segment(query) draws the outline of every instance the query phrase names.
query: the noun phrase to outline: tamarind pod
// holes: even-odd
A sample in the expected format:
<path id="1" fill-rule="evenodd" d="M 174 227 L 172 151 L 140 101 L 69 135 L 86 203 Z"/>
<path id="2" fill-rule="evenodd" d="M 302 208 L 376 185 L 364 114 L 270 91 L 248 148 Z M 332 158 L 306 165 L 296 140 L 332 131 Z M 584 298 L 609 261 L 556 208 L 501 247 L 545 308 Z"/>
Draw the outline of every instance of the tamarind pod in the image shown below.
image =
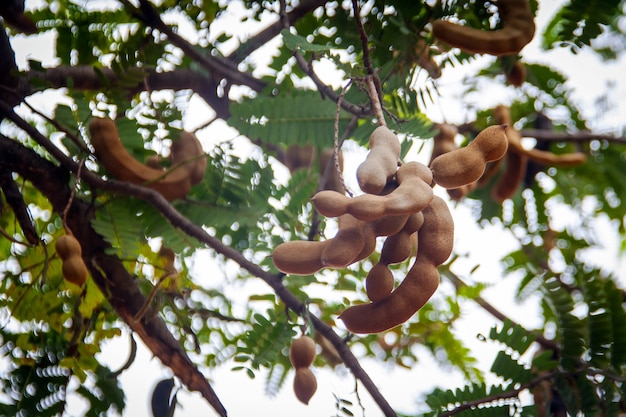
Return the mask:
<path id="1" fill-rule="evenodd" d="M 528 0 L 502 0 L 497 3 L 503 29 L 492 31 L 485 31 L 460 25 L 439 19 L 432 22 L 433 35 L 439 40 L 470 53 L 487 54 L 496 56 L 517 54 L 532 40 L 535 30 L 534 18 Z"/>
<path id="2" fill-rule="evenodd" d="M 319 332 L 315 332 L 314 337 L 315 342 L 320 346 L 321 350 L 321 356 L 325 359 L 327 363 L 333 367 L 334 367 L 344 362 L 337 350 L 331 342 Z"/>
<path id="3" fill-rule="evenodd" d="M 365 281 L 366 292 L 368 297 L 372 302 L 379 301 L 383 299 L 393 292 L 394 280 L 393 274 L 387 265 L 379 262 L 374 265 L 368 272 Z"/>
<path id="4" fill-rule="evenodd" d="M 305 335 L 293 340 L 290 346 L 289 355 L 290 361 L 295 369 L 303 367 L 306 368 L 312 365 L 316 355 L 316 346 L 314 340 L 308 336 Z"/>
<path id="5" fill-rule="evenodd" d="M 470 193 L 477 188 L 479 182 L 476 181 L 458 188 L 452 189 L 447 189 L 448 194 L 453 201 L 459 201 Z M 481 178 L 485 175 L 486 174 L 482 174 Z"/>
<path id="6" fill-rule="evenodd" d="M 464 185 L 477 181 L 484 173 L 487 162 L 498 160 L 504 156 L 507 150 L 508 144 L 507 137 L 505 134 L 506 125 L 492 125 L 482 130 L 468 146 L 460 148 L 437 157 L 433 160 L 430 166 L 436 183 L 445 188 L 450 189 L 458 188 Z"/>
<path id="7" fill-rule="evenodd" d="M 70 235 L 63 235 L 56 239 L 55 244 L 55 249 L 60 258 L 64 260 L 74 256 L 82 256 L 82 249 L 79 242 L 74 236 Z"/>
<path id="8" fill-rule="evenodd" d="M 381 254 L 379 262 L 386 265 L 398 263 L 402 262 L 410 257 L 413 249 L 413 244 L 411 236 L 420 229 L 424 221 L 423 212 L 418 212 L 410 215 L 403 228 L 396 233 L 387 237 L 384 242 L 381 250 Z"/>
<path id="9" fill-rule="evenodd" d="M 402 228 L 408 219 L 408 215 L 404 215 L 402 216 L 386 216 L 372 222 L 365 222 L 364 225 L 365 229 L 364 236 L 364 245 L 361 251 L 352 262 L 352 263 L 360 261 L 370 256 L 376 248 L 376 238 L 380 236 L 388 236 L 398 233 Z"/>
<path id="10" fill-rule="evenodd" d="M 523 84 L 526 79 L 526 68 L 524 64 L 519 61 L 515 61 L 512 66 L 505 74 L 506 79 L 507 83 L 515 87 L 519 87 Z"/>
<path id="11" fill-rule="evenodd" d="M 148 166 L 147 167 L 159 170 L 164 171 L 163 167 L 161 164 L 161 157 L 158 155 L 149 155 L 145 160 L 144 165 Z"/>
<path id="12" fill-rule="evenodd" d="M 581 152 L 577 152 L 566 154 L 555 154 L 549 151 L 537 149 L 527 149 L 522 146 L 522 138 L 521 133 L 516 130 L 512 127 L 510 110 L 507 106 L 499 105 L 494 110 L 494 120 L 499 123 L 507 124 L 506 133 L 510 146 L 512 150 L 526 155 L 532 161 L 549 166 L 553 166 L 568 167 L 577 166 L 587 161 L 587 155 Z"/>
<path id="13" fill-rule="evenodd" d="M 396 172 L 401 149 L 400 142 L 394 133 L 385 126 L 379 126 L 371 133 L 369 141 L 370 151 L 364 161 L 358 166 L 356 174 L 358 184 L 363 192 L 371 194 L 380 194 L 389 180 L 391 179 Z"/>
<path id="14" fill-rule="evenodd" d="M 317 383 L 316 379 L 314 375 L 310 369 L 305 367 L 301 367 L 296 369 L 295 373 L 294 382 L 293 389 L 294 387 L 294 392 L 299 401 L 307 405 L 312 397 L 316 391 L 317 387 Z"/>
<path id="15" fill-rule="evenodd" d="M 102 118 L 93 118 L 89 125 L 91 140 L 97 158 L 112 175 L 119 180 L 147 186 L 157 191 L 168 200 L 172 200 L 185 197 L 189 192 L 191 185 L 188 172 L 183 169 L 175 169 L 169 173 L 162 170 L 150 168 L 135 160 L 125 149 L 119 137 L 116 125 L 113 120 Z"/>
<path id="16" fill-rule="evenodd" d="M 367 234 L 371 235 L 370 239 L 374 238 L 372 232 L 365 227 L 364 222 L 355 218 L 351 214 L 346 214 L 339 217 L 338 233 L 330 240 L 326 247 L 322 251 L 321 258 L 322 265 L 332 268 L 343 268 L 353 263 L 365 246 L 366 236 Z"/>
<path id="17" fill-rule="evenodd" d="M 324 216 L 331 217 L 348 213 L 361 220 L 372 221 L 385 216 L 393 216 L 406 215 L 420 211 L 432 200 L 433 192 L 430 186 L 432 179 L 432 172 L 424 165 L 416 161 L 412 161 L 402 165 L 397 171 L 397 177 L 398 187 L 386 195 L 365 194 L 352 198 L 333 191 L 322 191 L 313 196 L 313 202 L 317 211 Z"/>
<path id="18" fill-rule="evenodd" d="M 520 187 L 525 176 L 528 160 L 527 156 L 522 153 L 512 151 L 507 153 L 504 171 L 497 180 L 491 191 L 491 196 L 494 201 L 499 204 L 505 200 L 511 198 L 517 191 Z"/>
<path id="19" fill-rule="evenodd" d="M 86 266 L 82 258 L 82 249 L 79 243 L 73 235 L 63 235 L 56 240 L 55 247 L 57 253 L 62 261 L 62 273 L 64 278 L 68 281 L 81 287 L 86 281 L 88 273 Z"/>
<path id="20" fill-rule="evenodd" d="M 524 152 L 529 159 L 535 162 L 549 166 L 566 167 L 571 167 L 580 165 L 586 162 L 587 158 L 586 154 L 582 152 L 576 152 L 564 154 L 555 154 L 549 151 L 544 151 L 536 149 L 529 149 Z"/>
<path id="21" fill-rule="evenodd" d="M 309 144 L 303 145 L 298 145 L 294 144 L 288 146 L 285 152 L 285 165 L 289 170 L 292 173 L 299 169 L 304 168 L 308 169 L 311 165 L 314 158 L 314 150 L 313 146 Z"/>
<path id="22" fill-rule="evenodd" d="M 321 258 L 322 252 L 328 245 L 330 240 L 324 241 L 293 241 L 282 243 L 275 248 L 272 253 L 272 260 L 277 269 L 285 274 L 302 275 L 310 275 L 315 273 L 324 268 Z"/>
<path id="23" fill-rule="evenodd" d="M 417 54 L 417 59 L 418 65 L 427 71 L 430 77 L 436 79 L 440 77 L 442 73 L 440 67 L 431 55 L 430 46 L 424 39 L 420 38 L 416 41 L 415 50 Z"/>
<path id="24" fill-rule="evenodd" d="M 322 180 L 326 176 L 325 180 L 321 186 L 321 190 L 331 190 L 336 191 L 342 194 L 345 192 L 339 173 L 343 171 L 343 151 L 339 148 L 338 155 L 339 172 L 334 162 L 334 148 L 325 148 L 320 152 L 319 173 Z"/>
<path id="25" fill-rule="evenodd" d="M 453 219 L 445 201 L 436 195 L 429 205 L 423 210 L 424 222 L 418 233 L 419 248 L 414 262 L 403 281 L 391 294 L 379 301 L 352 306 L 343 311 L 340 316 L 348 330 L 354 333 L 378 333 L 392 328 L 405 322 L 427 302 L 439 286 L 439 274 L 437 267 L 444 262 L 450 255 L 453 247 L 454 229 Z"/>
<path id="26" fill-rule="evenodd" d="M 185 163 L 184 170 L 188 172 L 189 178 L 191 185 L 195 185 L 199 183 L 203 180 L 207 165 L 207 163 L 201 143 L 195 134 L 185 131 L 181 131 L 179 139 L 173 142 L 171 148 L 171 158 L 172 166 Z"/>
<path id="27" fill-rule="evenodd" d="M 433 147 L 430 159 L 429 166 L 435 158 L 440 155 L 456 150 L 458 147 L 455 142 L 455 137 L 458 131 L 455 125 L 445 124 L 437 124 L 436 127 L 440 130 L 433 138 Z"/>

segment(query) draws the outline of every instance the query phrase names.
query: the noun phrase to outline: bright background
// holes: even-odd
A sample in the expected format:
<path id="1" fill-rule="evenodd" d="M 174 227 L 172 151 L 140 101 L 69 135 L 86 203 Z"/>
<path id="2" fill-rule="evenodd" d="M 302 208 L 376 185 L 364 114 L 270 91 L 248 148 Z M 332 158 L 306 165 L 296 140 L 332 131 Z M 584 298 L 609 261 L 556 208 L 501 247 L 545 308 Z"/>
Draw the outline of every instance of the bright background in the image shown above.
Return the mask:
<path id="1" fill-rule="evenodd" d="M 363 411 L 355 394 L 355 380 L 344 366 L 333 369 L 314 369 L 318 382 L 318 390 L 308 406 L 298 403 L 291 389 L 293 372 L 281 390 L 273 398 L 266 395 L 264 373 L 259 373 L 256 379 L 247 378 L 245 372 L 231 372 L 231 363 L 205 373 L 231 416 L 270 415 L 275 417 L 300 416 L 336 416 L 335 396 L 355 403 L 350 409 L 355 415 L 380 416 L 380 412 L 362 386 L 358 390 Z M 542 51 L 536 39 L 523 50 L 524 62 L 547 64 L 567 75 L 569 88 L 574 88 L 574 100 L 587 117 L 594 132 L 620 134 L 626 112 L 626 57 L 612 63 L 600 62 L 593 53 L 584 50 L 575 56 L 567 50 Z M 536 299 L 530 299 L 521 304 L 514 302 L 512 296 L 517 280 L 503 276 L 500 258 L 516 247 L 517 241 L 510 233 L 496 226 L 479 229 L 467 206 L 451 204 L 456 227 L 455 252 L 468 255 L 454 264 L 454 271 L 468 282 L 484 282 L 492 285 L 482 294 L 488 301 L 511 318 L 530 328 L 541 325 Z M 398 412 L 409 414 L 424 411 L 421 395 L 430 391 L 436 386 L 451 388 L 463 385 L 463 379 L 459 372 L 440 366 L 424 348 L 419 363 L 409 371 L 368 357 L 360 362 L 379 387 L 382 393 Z M 472 96 L 459 97 L 464 78 L 470 76 L 493 57 L 483 57 L 462 68 L 446 68 L 437 83 L 441 95 L 425 112 L 435 122 L 461 123 L 473 120 L 473 106 L 467 107 L 468 102 L 482 108 L 512 101 L 514 94 L 511 88 L 491 86 Z M 127 404 L 124 416 L 150 416 L 150 394 L 158 380 L 172 375 L 140 342 L 136 361 L 120 378 L 127 395 Z M 480 341 L 478 335 L 488 333 L 490 328 L 498 322 L 471 301 L 463 305 L 464 314 L 455 327 L 479 361 L 478 367 L 487 371 L 498 349 L 496 345 Z M 607 269 L 618 273 L 622 284 L 626 286 L 626 261 L 619 253 L 620 242 L 614 226 L 607 221 L 599 221 L 596 232 L 604 245 L 602 249 L 589 254 L 590 258 Z M 15 36 L 12 40 L 19 68 L 27 69 L 27 59 L 39 60 L 46 66 L 55 66 L 53 35 L 49 33 L 31 37 Z M 211 250 L 202 250 L 195 258 L 185 260 L 192 268 L 192 274 L 199 284 L 213 285 L 235 275 L 237 271 L 232 265 L 225 269 L 214 263 Z M 182 389 L 178 395 L 179 407 L 174 415 L 213 415 L 212 409 L 200 396 Z M 129 350 L 128 334 L 124 335 L 103 347 L 102 359 L 113 369 L 119 368 L 127 359 Z M 198 132 L 206 151 L 217 141 L 234 139 L 238 134 L 221 123 L 216 123 Z M 358 189 L 353 177 L 356 168 L 367 152 L 348 143 L 344 149 L 346 160 L 344 174 L 351 189 Z M 195 99 L 186 114 L 185 127 L 192 130 L 211 118 L 211 112 L 201 100 Z M 54 102 L 62 99 L 59 93 L 49 92 L 29 97 L 28 102 L 50 115 L 54 107 Z M 563 1 L 541 1 L 536 23 L 540 33 Z M 259 280 L 243 287 L 229 288 L 228 292 L 245 303 L 246 295 L 259 290 L 265 292 L 270 288 Z M 78 416 L 84 413 L 84 405 L 79 398 L 71 399 L 67 415 Z M 346 81 L 322 63 L 326 81 L 336 86 Z M 577 222 L 575 213 L 559 212 L 557 227 Z M 412 153 L 407 159 L 427 162 L 431 149 L 426 145 L 419 154 Z M 264 23 L 257 27 L 247 24 L 239 37 L 243 40 L 263 27 Z M 254 151 L 245 139 L 240 139 L 242 155 Z M 255 56 L 261 69 L 267 51 L 258 51 Z M 289 172 L 277 163 L 276 172 L 285 177 Z M 238 2 L 233 2 L 233 19 L 241 9 L 237 7 Z M 450 284 L 444 281 L 441 286 L 450 293 Z M 447 199 L 447 194 L 439 188 L 436 193 Z M 602 106 L 601 98 L 605 93 L 608 105 Z M 98 0 L 90 2 L 106 5 L 111 2 Z M 37 7 L 38 1 L 31 1 L 27 6 Z M 175 16 L 168 16 L 167 22 L 177 21 Z M 470 270 L 479 263 L 480 267 L 470 275 Z M 183 23 L 180 32 L 185 37 L 185 28 Z M 313 292 L 324 291 L 312 287 Z"/>

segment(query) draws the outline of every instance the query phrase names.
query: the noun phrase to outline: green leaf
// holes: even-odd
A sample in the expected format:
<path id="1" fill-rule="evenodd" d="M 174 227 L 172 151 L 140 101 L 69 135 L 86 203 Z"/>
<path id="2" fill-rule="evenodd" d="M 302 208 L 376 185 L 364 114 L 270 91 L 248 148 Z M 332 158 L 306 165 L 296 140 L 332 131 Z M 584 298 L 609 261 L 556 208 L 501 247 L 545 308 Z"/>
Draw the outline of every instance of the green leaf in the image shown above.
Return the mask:
<path id="1" fill-rule="evenodd" d="M 328 45 L 324 45 L 314 44 L 310 42 L 304 37 L 292 33 L 287 29 L 283 29 L 281 33 L 285 46 L 289 49 L 294 51 L 298 50 L 302 52 L 325 52 L 330 50 L 332 46 Z"/>

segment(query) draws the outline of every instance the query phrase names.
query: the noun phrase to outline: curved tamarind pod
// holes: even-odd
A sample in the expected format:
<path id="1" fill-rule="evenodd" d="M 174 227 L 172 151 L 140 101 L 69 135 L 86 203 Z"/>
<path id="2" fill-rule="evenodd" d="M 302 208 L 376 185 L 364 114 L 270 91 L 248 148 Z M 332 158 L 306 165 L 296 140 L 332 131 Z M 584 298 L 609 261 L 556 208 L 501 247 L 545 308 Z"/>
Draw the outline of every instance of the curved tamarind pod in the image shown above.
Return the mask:
<path id="1" fill-rule="evenodd" d="M 379 126 L 371 133 L 369 141 L 370 151 L 365 159 L 359 166 L 356 173 L 358 184 L 363 192 L 371 194 L 380 194 L 389 180 L 393 177 L 397 170 L 398 161 L 401 150 L 401 146 L 399 141 L 395 134 L 385 126 Z"/>
<path id="2" fill-rule="evenodd" d="M 296 396 L 298 400 L 307 405 L 312 397 L 316 391 L 317 387 L 317 382 L 315 376 L 310 369 L 305 367 L 301 367 L 296 369 L 293 388 Z"/>
<path id="3" fill-rule="evenodd" d="M 507 137 L 505 134 L 506 125 L 493 125 L 482 130 L 468 146 L 446 153 L 435 158 L 430 165 L 435 182 L 441 186 L 448 189 L 458 188 L 478 180 L 484 172 L 487 162 L 498 160 L 504 156 L 507 150 Z"/>
<path id="4" fill-rule="evenodd" d="M 455 141 L 455 137 L 458 132 L 457 127 L 449 124 L 437 124 L 436 127 L 439 128 L 439 132 L 433 137 L 433 147 L 430 158 L 429 165 L 431 164 L 434 159 L 440 155 L 456 150 L 458 147 Z"/>
<path id="5" fill-rule="evenodd" d="M 292 241 L 283 243 L 277 246 L 272 253 L 272 260 L 277 269 L 286 274 L 301 275 L 310 275 L 326 267 L 341 268 L 366 258 L 376 249 L 376 236 L 386 236 L 397 233 L 406 223 L 408 216 L 389 216 L 374 222 L 366 222 L 356 219 L 350 215 L 345 215 L 340 218 L 338 235 L 342 233 L 339 243 L 335 242 L 336 237 L 323 241 Z M 356 247 L 350 238 L 357 239 Z M 328 250 L 329 245 L 335 249 Z M 331 252 L 338 251 L 337 255 Z"/>
<path id="6" fill-rule="evenodd" d="M 327 217 L 333 217 L 348 213 L 361 220 L 372 221 L 385 216 L 391 216 L 406 215 L 421 211 L 432 199 L 433 193 L 431 186 L 432 178 L 432 172 L 424 165 L 414 160 L 401 166 L 397 171 L 397 181 L 399 185 L 387 195 L 365 194 L 352 198 L 333 191 L 322 191 L 313 196 L 313 203 L 318 212 Z"/>
<path id="7" fill-rule="evenodd" d="M 329 240 L 328 244 L 323 250 L 321 256 L 322 264 L 327 267 L 334 268 L 343 268 L 353 263 L 355 259 L 361 252 L 365 245 L 366 235 L 373 235 L 370 229 L 364 227 L 364 223 L 351 215 L 347 214 L 339 217 L 338 231 L 334 238 Z"/>
<path id="8" fill-rule="evenodd" d="M 173 170 L 169 172 L 148 167 L 134 159 L 125 149 L 119 137 L 115 123 L 112 119 L 98 118 L 93 118 L 89 125 L 89 129 L 91 136 L 91 142 L 94 147 L 97 158 L 112 175 L 119 180 L 147 186 L 157 191 L 168 200 L 172 200 L 185 197 L 191 188 L 191 184 L 188 170 L 182 168 Z"/>
<path id="9" fill-rule="evenodd" d="M 321 260 L 322 252 L 328 245 L 331 240 L 319 241 L 305 241 L 297 240 L 283 243 L 277 246 L 272 253 L 272 260 L 277 269 L 285 274 L 300 275 L 310 275 L 315 273 L 324 268 L 324 266 Z"/>
<path id="10" fill-rule="evenodd" d="M 501 0 L 497 2 L 500 18 L 502 22 L 502 29 L 493 31 L 486 31 L 468 27 L 442 20 L 436 20 L 432 22 L 433 35 L 439 40 L 469 53 L 488 54 L 496 56 L 518 54 L 532 39 L 535 32 L 534 18 L 528 0 Z"/>
<path id="11" fill-rule="evenodd" d="M 333 148 L 325 148 L 320 152 L 319 170 L 319 174 L 322 179 L 326 176 L 325 180 L 321 186 L 321 190 L 332 190 L 343 194 L 345 191 L 338 170 L 334 163 L 334 152 Z M 343 151 L 339 148 L 338 157 L 339 170 L 343 172 Z"/>
<path id="12" fill-rule="evenodd" d="M 418 233 L 419 248 L 415 261 L 404 280 L 390 295 L 379 301 L 352 306 L 343 311 L 340 316 L 348 330 L 354 333 L 378 333 L 392 328 L 406 321 L 426 303 L 438 288 L 439 282 L 439 275 L 437 267 L 449 257 L 453 246 L 454 230 L 453 219 L 445 201 L 436 195 L 429 205 L 423 210 L 424 222 Z"/>
<path id="13" fill-rule="evenodd" d="M 191 185 L 195 185 L 199 183 L 203 180 L 207 165 L 207 163 L 201 143 L 194 133 L 185 131 L 181 131 L 179 139 L 173 142 L 171 148 L 171 162 L 173 167 L 179 164 L 184 164 L 184 168 L 188 173 Z"/>
<path id="14" fill-rule="evenodd" d="M 522 153 L 511 151 L 506 154 L 506 164 L 503 172 L 497 180 L 491 191 L 491 196 L 494 201 L 499 204 L 505 200 L 510 198 L 515 194 L 522 184 L 526 172 L 528 161 L 528 157 Z"/>
<path id="15" fill-rule="evenodd" d="M 585 162 L 587 158 L 586 154 L 579 152 L 564 154 L 555 154 L 551 152 L 538 149 L 527 149 L 522 146 L 522 137 L 521 133 L 512 127 L 510 109 L 504 105 L 497 105 L 493 112 L 495 121 L 503 124 L 507 124 L 506 133 L 511 150 L 524 154 L 531 160 L 545 165 L 552 166 L 570 167 L 579 165 Z"/>

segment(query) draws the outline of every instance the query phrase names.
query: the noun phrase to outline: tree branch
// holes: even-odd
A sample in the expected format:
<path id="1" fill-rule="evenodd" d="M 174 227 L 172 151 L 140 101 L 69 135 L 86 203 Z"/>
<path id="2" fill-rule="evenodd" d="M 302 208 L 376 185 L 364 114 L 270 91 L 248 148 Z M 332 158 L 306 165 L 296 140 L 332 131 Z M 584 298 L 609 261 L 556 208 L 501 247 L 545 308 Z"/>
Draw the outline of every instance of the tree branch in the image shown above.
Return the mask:
<path id="1" fill-rule="evenodd" d="M 170 90 L 178 91 L 189 89 L 194 91 L 204 99 L 207 104 L 215 110 L 217 117 L 224 119 L 229 118 L 229 100 L 227 96 L 220 97 L 217 93 L 217 85 L 213 79 L 190 69 L 181 69 L 165 72 L 158 72 L 141 68 L 142 71 L 146 71 L 146 78 L 128 91 L 131 96 L 141 91 Z M 78 66 L 59 66 L 41 71 L 32 70 L 25 73 L 27 81 L 37 79 L 49 83 L 50 87 L 57 88 L 70 87 L 76 89 L 94 91 L 102 90 L 115 85 L 118 79 L 117 75 L 111 68 L 100 68 L 97 73 L 92 66 L 80 65 Z M 100 74 L 106 78 L 106 83 L 100 78 Z M 34 94 L 33 90 L 28 94 Z"/>
<path id="2" fill-rule="evenodd" d="M 158 30 L 162 33 L 166 35 L 173 45 L 177 46 L 189 57 L 198 63 L 210 73 L 211 73 L 216 80 L 225 79 L 233 84 L 244 85 L 249 87 L 256 91 L 261 91 L 266 87 L 266 83 L 255 78 L 250 74 L 239 71 L 236 64 L 220 57 L 204 55 L 190 43 L 172 30 L 172 28 L 163 22 L 159 14 L 148 0 L 140 0 L 140 6 L 136 9 L 128 0 L 120 0 L 137 18 L 147 25 Z"/>
<path id="3" fill-rule="evenodd" d="M 77 238 L 81 243 L 85 242 L 90 249 L 84 252 L 85 259 L 93 259 L 95 263 L 89 263 L 99 286 L 105 295 L 111 295 L 110 301 L 122 319 L 137 333 L 156 356 L 173 369 L 175 373 L 188 387 L 209 395 L 210 385 L 204 386 L 199 378 L 199 371 L 181 376 L 179 370 L 193 365 L 180 346 L 181 351 L 176 357 L 162 356 L 170 353 L 172 348 L 160 339 L 172 336 L 162 335 L 156 339 L 151 338 L 151 331 L 158 335 L 161 330 L 147 326 L 161 321 L 155 320 L 133 322 L 133 318 L 145 302 L 145 297 L 141 294 L 124 267 L 117 259 L 104 254 L 105 246 L 95 247 L 90 242 L 103 240 L 91 229 L 86 216 L 83 212 L 79 217 L 82 223 L 71 227 L 83 231 Z M 81 174 L 81 180 L 86 182 L 93 188 L 139 198 L 151 204 L 175 227 L 180 229 L 188 235 L 209 246 L 217 253 L 236 262 L 244 269 L 267 283 L 287 307 L 300 315 L 304 315 L 307 310 L 306 305 L 302 302 L 281 283 L 282 274 L 274 275 L 249 260 L 241 253 L 225 244 L 219 239 L 210 235 L 201 227 L 195 224 L 182 215 L 157 192 L 145 187 L 115 180 L 106 181 L 94 173 L 84 170 Z M 316 316 L 309 314 L 314 327 L 334 345 L 345 364 L 362 383 L 387 417 L 396 417 L 396 413 L 354 356 L 343 339 L 329 326 Z M 79 165 L 57 148 L 34 127 L 19 117 L 10 109 L 0 107 L 16 125 L 32 137 L 60 162 L 63 167 L 74 173 L 78 172 Z M 23 166 L 17 164 L 11 168 L 20 174 L 30 166 L 37 166 L 37 163 L 31 162 Z M 132 281 L 135 289 L 129 292 L 125 289 L 126 283 L 125 277 Z M 46 179 L 30 174 L 27 179 L 37 185 L 37 181 Z M 66 198 L 53 205 L 62 211 L 67 202 Z M 50 190 L 51 194 L 45 193 L 49 199 L 59 199 L 58 195 Z M 6 144 L 0 141 L 1 157 L 5 156 L 4 149 Z M 92 234 L 84 235 L 84 230 L 89 230 Z M 209 400 L 212 405 L 219 411 L 219 407 Z M 40 174 L 41 177 L 47 177 L 51 174 Z"/>
<path id="4" fill-rule="evenodd" d="M 573 133 L 549 131 L 538 129 L 522 129 L 521 133 L 523 137 L 528 137 L 535 138 L 538 140 L 560 142 L 588 142 L 596 140 L 626 144 L 626 137 L 603 134 L 597 134 L 590 132 L 579 132 Z"/>
<path id="5" fill-rule="evenodd" d="M 145 298 L 135 281 L 118 258 L 105 252 L 108 245 L 91 227 L 90 221 L 93 216 L 93 207 L 82 200 L 73 199 L 67 213 L 67 224 L 81 245 L 83 257 L 92 277 L 113 308 L 130 328 L 139 335 L 148 348 L 166 366 L 170 367 L 174 373 L 191 391 L 199 391 L 220 416 L 226 416 L 226 410 L 206 379 L 196 367 L 178 341 L 174 338 L 161 318 L 153 314 L 149 314 L 141 320 L 136 321 L 132 320 L 145 303 Z M 62 167 L 58 167 L 17 142 L 0 135 L 0 163 L 4 169 L 17 173 L 23 178 L 31 182 L 51 203 L 56 213 L 63 213 L 71 197 L 71 191 L 68 186 L 69 174 L 65 168 L 69 165 L 75 174 L 80 166 L 58 150 L 54 154 L 61 154 Z M 52 146 L 50 142 L 27 122 L 16 119 L 12 114 L 8 116 L 21 128 L 27 127 L 29 135 L 36 137 L 37 142 Z M 88 182 L 98 179 L 103 182 L 100 177 L 90 172 L 82 172 L 81 178 Z"/>

